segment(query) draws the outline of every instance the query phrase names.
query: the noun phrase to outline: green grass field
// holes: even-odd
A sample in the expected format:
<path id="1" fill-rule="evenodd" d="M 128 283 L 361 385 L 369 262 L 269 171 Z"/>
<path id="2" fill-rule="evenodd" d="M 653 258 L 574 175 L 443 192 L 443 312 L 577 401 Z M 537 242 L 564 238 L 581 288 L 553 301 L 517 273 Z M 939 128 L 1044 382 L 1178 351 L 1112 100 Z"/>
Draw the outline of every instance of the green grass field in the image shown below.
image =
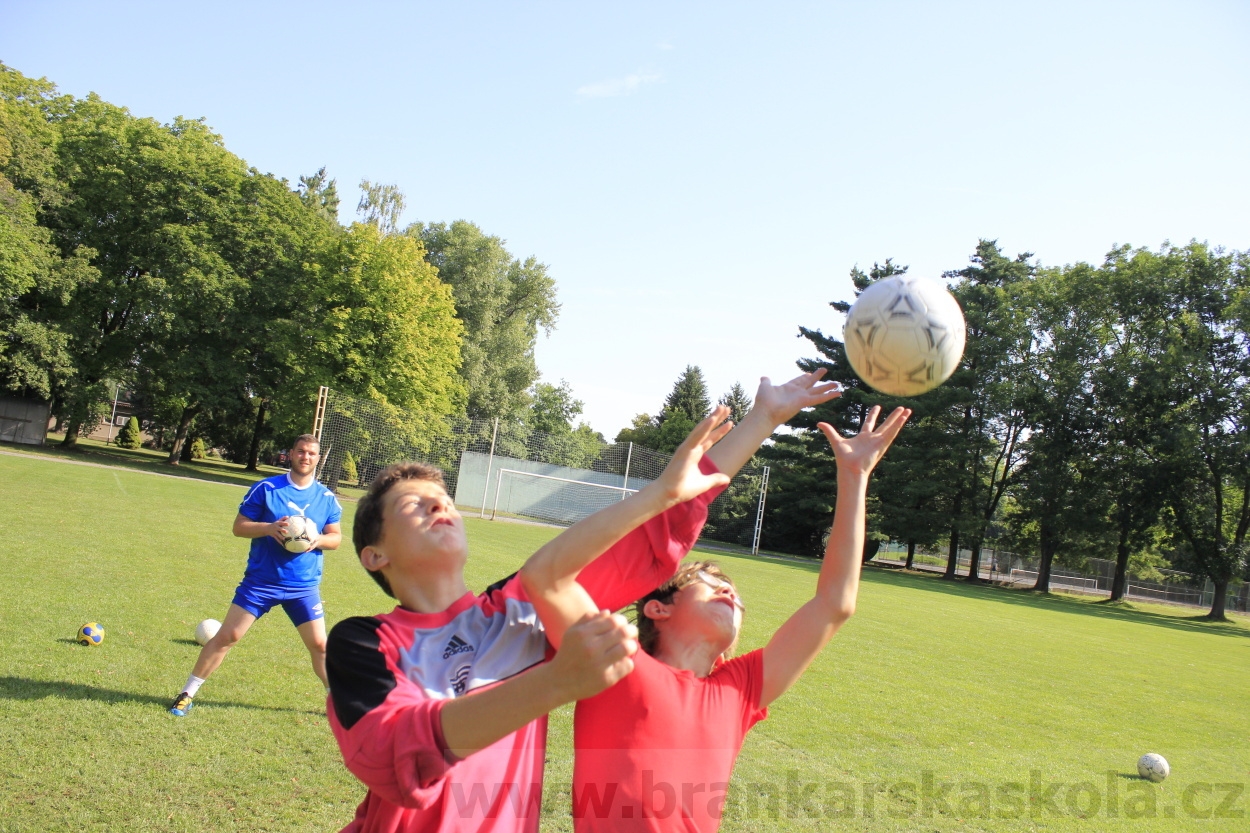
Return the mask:
<path id="1" fill-rule="evenodd" d="M 999 831 L 1004 830 L 1181 831 L 1247 830 L 1250 772 L 1250 624 L 1206 624 L 1197 610 L 1139 605 L 1111 607 L 1068 596 L 1047 597 L 874 569 L 866 570 L 858 613 L 803 679 L 751 733 L 738 763 L 723 830 Z M 325 720 L 323 696 L 297 636 L 281 611 L 261 620 L 201 692 L 192 715 L 179 720 L 164 711 L 196 658 L 193 627 L 201 618 L 222 618 L 243 568 L 247 546 L 228 532 L 243 490 L 239 485 L 56 462 L 43 455 L 0 453 L 0 494 L 5 508 L 0 561 L 0 831 L 106 830 L 111 831 L 336 830 L 348 822 L 364 790 L 344 769 Z M 757 647 L 812 592 L 815 566 L 723 555 L 748 604 L 742 649 Z M 515 569 L 554 529 L 469 519 L 471 588 L 477 589 Z M 323 593 L 330 621 L 390 607 L 347 548 L 327 555 Z M 570 714 L 566 707 L 552 721 L 543 830 L 569 830 Z M 1147 750 L 1164 754 L 1173 776 L 1157 787 L 1135 778 L 1135 759 Z M 108 628 L 104 646 L 86 649 L 71 639 L 78 625 L 92 619 Z"/>

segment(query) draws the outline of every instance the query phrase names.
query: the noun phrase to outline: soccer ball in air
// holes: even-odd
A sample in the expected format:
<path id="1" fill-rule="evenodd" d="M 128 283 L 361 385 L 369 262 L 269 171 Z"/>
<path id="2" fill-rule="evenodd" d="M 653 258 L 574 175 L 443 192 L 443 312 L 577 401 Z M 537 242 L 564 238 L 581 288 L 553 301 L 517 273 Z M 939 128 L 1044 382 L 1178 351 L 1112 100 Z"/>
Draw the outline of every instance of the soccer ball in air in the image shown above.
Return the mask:
<path id="1" fill-rule="evenodd" d="M 98 622 L 90 622 L 81 626 L 76 635 L 77 642 L 84 645 L 93 646 L 99 645 L 103 642 L 105 634 L 104 628 Z"/>
<path id="2" fill-rule="evenodd" d="M 962 357 L 966 338 L 964 317 L 956 299 L 941 285 L 933 280 L 904 276 L 887 277 L 870 285 L 860 294 L 848 313 L 843 335 L 847 357 L 856 374 L 866 383 L 881 393 L 896 396 L 916 396 L 935 388 L 951 376 Z"/>
<path id="3" fill-rule="evenodd" d="M 1147 753 L 1139 758 L 1137 765 L 1138 772 L 1141 778 L 1154 782 L 1162 782 L 1170 773 L 1170 767 L 1165 758 L 1155 753 Z"/>
<path id="4" fill-rule="evenodd" d="M 318 536 L 315 524 L 305 517 L 297 515 L 288 517 L 286 523 L 287 530 L 283 545 L 286 550 L 293 553 L 300 553 L 305 552 L 312 548 L 313 540 Z"/>
<path id="5" fill-rule="evenodd" d="M 200 622 L 197 626 L 195 632 L 195 641 L 202 646 L 206 645 L 217 633 L 222 625 L 219 621 L 212 619 L 207 619 Z"/>

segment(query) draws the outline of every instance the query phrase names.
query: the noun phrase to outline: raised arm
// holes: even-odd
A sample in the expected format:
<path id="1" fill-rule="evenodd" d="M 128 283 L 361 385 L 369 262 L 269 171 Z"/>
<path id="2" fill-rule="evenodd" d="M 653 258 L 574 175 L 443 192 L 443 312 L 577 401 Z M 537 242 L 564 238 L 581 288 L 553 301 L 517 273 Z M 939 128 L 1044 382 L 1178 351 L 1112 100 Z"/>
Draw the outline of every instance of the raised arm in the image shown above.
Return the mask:
<path id="1" fill-rule="evenodd" d="M 869 413 L 858 436 L 845 439 L 827 423 L 817 425 L 828 438 L 837 460 L 837 493 L 834 518 L 814 597 L 789 618 L 773 636 L 764 649 L 763 658 L 764 676 L 760 706 L 768 705 L 791 686 L 855 610 L 865 535 L 867 486 L 870 474 L 911 414 L 910 409 L 897 408 L 878 429 L 873 430 L 881 409 L 875 405 Z"/>
<path id="2" fill-rule="evenodd" d="M 752 409 L 725 439 L 709 452 L 708 457 L 720 471 L 732 478 L 779 426 L 783 424 L 803 409 L 829 401 L 841 395 L 841 386 L 836 382 L 821 382 L 826 370 L 822 369 L 803 374 L 782 385 L 774 386 L 767 377 L 762 377 Z"/>
<path id="3" fill-rule="evenodd" d="M 729 410 L 721 405 L 695 428 L 678 449 L 660 477 L 632 496 L 598 511 L 570 527 L 535 553 L 520 570 L 520 579 L 527 595 L 536 607 L 552 645 L 559 648 L 565 630 L 584 616 L 597 612 L 598 606 L 576 579 L 581 570 L 633 529 L 671 508 L 729 481 L 729 476 L 718 472 L 704 473 L 699 466 L 700 458 L 734 427 L 725 420 Z"/>

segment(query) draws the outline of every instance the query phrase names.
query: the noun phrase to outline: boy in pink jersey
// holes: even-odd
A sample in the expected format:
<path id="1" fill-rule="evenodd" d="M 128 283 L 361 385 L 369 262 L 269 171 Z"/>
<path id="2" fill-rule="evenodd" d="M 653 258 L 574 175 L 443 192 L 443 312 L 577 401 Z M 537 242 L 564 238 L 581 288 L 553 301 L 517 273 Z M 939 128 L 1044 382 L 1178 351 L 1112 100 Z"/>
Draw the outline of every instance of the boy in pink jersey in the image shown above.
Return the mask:
<path id="1" fill-rule="evenodd" d="M 799 409 L 831 399 L 838 391 L 814 372 L 767 391 L 766 397 L 784 417 L 765 431 L 761 416 L 737 428 L 706 421 L 655 484 L 563 532 L 578 539 L 584 526 L 610 528 L 599 558 L 581 570 L 580 581 L 593 607 L 561 630 L 561 643 L 553 658 L 536 611 L 514 575 L 476 596 L 466 590 L 463 573 L 467 550 L 463 524 L 435 468 L 413 463 L 392 466 L 378 476 L 357 508 L 353 539 L 362 564 L 399 606 L 389 614 L 343 620 L 331 632 L 326 656 L 330 688 L 328 716 L 348 769 L 370 788 L 347 831 L 538 831 L 547 713 L 551 708 L 598 693 L 631 671 L 636 632 L 623 618 L 604 611 L 621 607 L 666 581 L 697 539 L 710 502 L 773 429 Z M 622 506 L 645 504 L 649 511 L 620 514 Z"/>
<path id="2" fill-rule="evenodd" d="M 858 436 L 846 439 L 825 423 L 818 424 L 832 446 L 837 460 L 838 484 L 835 515 L 815 595 L 783 624 L 764 648 L 733 659 L 726 658 L 738 637 L 744 607 L 729 579 L 708 561 L 685 565 L 672 580 L 637 602 L 640 642 L 644 650 L 633 656 L 633 671 L 602 693 L 577 703 L 574 721 L 574 825 L 576 831 L 716 831 L 719 826 L 733 765 L 747 731 L 767 714 L 767 706 L 796 681 L 855 608 L 865 531 L 867 485 L 870 474 L 912 412 L 900 407 L 877 429 L 879 407 L 871 409 Z M 552 644 L 559 647 L 569 625 L 597 608 L 577 579 L 581 568 L 611 537 L 588 523 L 578 534 L 555 539 L 532 557 L 521 571 L 522 584 L 540 614 Z"/>

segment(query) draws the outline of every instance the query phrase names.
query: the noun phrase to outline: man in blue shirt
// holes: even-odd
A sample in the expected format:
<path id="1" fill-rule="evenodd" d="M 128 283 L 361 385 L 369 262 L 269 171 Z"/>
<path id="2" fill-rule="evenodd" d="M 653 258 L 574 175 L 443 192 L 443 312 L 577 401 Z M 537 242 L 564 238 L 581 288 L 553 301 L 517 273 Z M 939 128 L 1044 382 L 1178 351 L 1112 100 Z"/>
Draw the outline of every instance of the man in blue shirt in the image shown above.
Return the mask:
<path id="1" fill-rule="evenodd" d="M 184 689 L 169 708 L 172 714 L 183 717 L 190 710 L 197 691 L 257 619 L 276 605 L 282 606 L 310 652 L 313 668 L 325 686 L 327 682 L 325 666 L 326 638 L 323 608 L 319 592 L 324 550 L 337 549 L 341 542 L 341 507 L 332 492 L 314 479 L 319 458 L 319 440 L 309 433 L 297 437 L 290 453 L 290 472 L 256 482 L 244 497 L 233 525 L 233 535 L 252 540 L 246 571 L 218 633 L 204 645 Z M 306 551 L 293 553 L 284 548 L 290 517 L 304 516 L 317 532 Z"/>

